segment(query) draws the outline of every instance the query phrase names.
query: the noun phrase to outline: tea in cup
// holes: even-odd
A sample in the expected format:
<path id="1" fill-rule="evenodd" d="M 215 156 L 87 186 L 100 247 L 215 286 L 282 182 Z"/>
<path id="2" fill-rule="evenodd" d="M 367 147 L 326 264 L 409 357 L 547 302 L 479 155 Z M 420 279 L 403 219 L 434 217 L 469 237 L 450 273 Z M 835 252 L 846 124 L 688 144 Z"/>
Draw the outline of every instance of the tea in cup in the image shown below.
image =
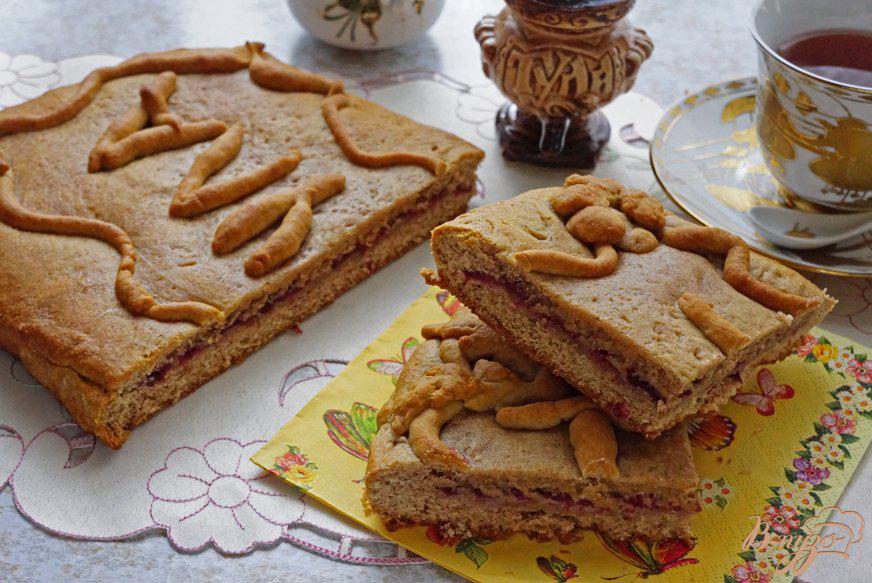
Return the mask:
<path id="1" fill-rule="evenodd" d="M 805 201 L 840 211 L 872 210 L 872 11 L 869 0 L 841 0 L 837 2 L 821 2 L 817 0 L 761 0 L 754 12 L 751 29 L 759 49 L 759 65 L 757 103 L 757 130 L 764 159 L 774 178 L 794 196 Z"/>

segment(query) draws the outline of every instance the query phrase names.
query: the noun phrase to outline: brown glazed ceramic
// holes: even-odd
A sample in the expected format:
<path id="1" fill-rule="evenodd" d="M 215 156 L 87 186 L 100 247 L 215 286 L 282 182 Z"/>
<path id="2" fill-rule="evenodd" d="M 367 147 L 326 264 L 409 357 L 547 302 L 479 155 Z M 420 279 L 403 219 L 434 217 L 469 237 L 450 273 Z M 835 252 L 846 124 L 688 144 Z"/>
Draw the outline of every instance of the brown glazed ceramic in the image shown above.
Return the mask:
<path id="1" fill-rule="evenodd" d="M 496 122 L 504 158 L 550 166 L 568 166 L 584 169 L 593 169 L 600 150 L 608 140 L 610 131 L 606 118 L 598 109 L 631 88 L 640 66 L 651 54 L 654 45 L 644 31 L 632 27 L 625 17 L 636 0 L 505 0 L 507 5 L 497 16 L 486 16 L 476 25 L 475 34 L 481 47 L 484 72 L 510 101 L 499 109 Z"/>

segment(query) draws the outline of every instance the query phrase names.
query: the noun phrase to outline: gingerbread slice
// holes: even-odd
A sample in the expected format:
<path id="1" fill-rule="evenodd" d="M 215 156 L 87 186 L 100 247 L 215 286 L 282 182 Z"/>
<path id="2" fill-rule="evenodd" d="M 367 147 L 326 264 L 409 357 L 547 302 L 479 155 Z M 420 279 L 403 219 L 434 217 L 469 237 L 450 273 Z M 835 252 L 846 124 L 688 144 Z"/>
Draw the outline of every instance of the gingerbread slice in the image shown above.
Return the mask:
<path id="1" fill-rule="evenodd" d="M 541 365 L 519 356 L 494 332 L 463 308 L 446 324 L 424 327 L 425 342 L 412 353 L 389 401 L 379 410 L 379 430 L 371 445 L 365 480 L 365 501 L 390 529 L 413 525 L 428 525 L 456 537 L 504 538 L 518 533 L 539 541 L 555 538 L 566 544 L 582 537 L 584 529 L 595 529 L 612 538 L 690 539 L 692 516 L 700 510 L 695 490 L 698 482 L 685 429 L 676 427 L 653 442 L 616 429 L 606 415 L 588 399 L 576 393 Z M 500 389 L 482 386 L 482 379 L 503 378 Z M 551 378 L 548 395 L 535 387 L 543 376 Z M 469 406 L 486 393 L 488 405 Z M 474 358 L 488 352 L 490 358 Z M 463 341 L 477 335 L 474 343 Z M 453 349 L 441 350 L 446 343 Z"/>
<path id="2" fill-rule="evenodd" d="M 669 214 L 652 197 L 612 181 L 572 175 L 564 187 L 536 190 L 475 210 L 433 230 L 431 245 L 439 273 L 428 274 L 428 282 L 447 288 L 490 325 L 509 338 L 530 357 L 549 366 L 601 408 L 618 426 L 654 438 L 688 417 L 716 409 L 737 390 L 744 375 L 758 365 L 780 359 L 833 308 L 835 301 L 795 271 L 750 251 L 740 238 L 716 229 L 691 225 Z"/>

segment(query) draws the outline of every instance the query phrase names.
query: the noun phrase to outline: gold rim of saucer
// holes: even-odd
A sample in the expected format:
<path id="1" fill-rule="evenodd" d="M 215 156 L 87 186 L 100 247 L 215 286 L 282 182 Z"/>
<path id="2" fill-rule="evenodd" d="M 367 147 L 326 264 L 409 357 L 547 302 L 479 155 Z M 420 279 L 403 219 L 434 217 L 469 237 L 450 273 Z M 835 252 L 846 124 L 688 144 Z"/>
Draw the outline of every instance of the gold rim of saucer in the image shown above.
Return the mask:
<path id="1" fill-rule="evenodd" d="M 676 206 L 697 222 L 705 226 L 714 227 L 721 227 L 712 221 L 703 218 L 693 211 L 671 192 L 660 173 L 654 158 L 654 140 L 664 137 L 682 115 L 681 113 L 672 114 L 676 106 L 682 106 L 689 97 L 684 97 L 666 109 L 657 127 L 654 138 L 648 149 L 649 164 L 656 180 L 661 189 Z M 766 250 L 753 244 L 752 249 L 756 252 L 798 270 L 841 277 L 862 279 L 869 278 L 870 274 L 853 273 L 832 268 L 798 262 Z M 698 91 L 692 92 L 690 96 L 699 95 L 713 87 L 719 87 L 738 82 L 742 84 L 751 80 L 757 81 L 755 77 L 745 77 L 730 81 L 726 81 L 710 85 Z M 790 206 L 790 200 L 783 190 L 779 188 L 779 195 L 783 198 L 786 205 Z M 826 212 L 819 208 L 809 207 L 807 211 L 819 213 Z M 663 122 L 671 117 L 668 127 L 663 128 Z M 803 209 L 805 204 L 803 200 Z"/>

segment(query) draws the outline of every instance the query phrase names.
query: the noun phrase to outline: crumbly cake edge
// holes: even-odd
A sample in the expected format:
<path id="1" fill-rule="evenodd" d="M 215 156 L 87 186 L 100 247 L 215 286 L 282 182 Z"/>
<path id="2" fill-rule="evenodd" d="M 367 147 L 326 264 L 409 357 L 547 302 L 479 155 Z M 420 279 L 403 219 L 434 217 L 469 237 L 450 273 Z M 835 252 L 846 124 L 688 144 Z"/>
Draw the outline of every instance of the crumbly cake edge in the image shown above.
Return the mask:
<path id="1" fill-rule="evenodd" d="M 241 326 L 243 333 L 234 343 L 239 345 L 238 351 L 223 354 L 211 349 L 222 346 L 220 338 L 198 353 L 163 382 L 150 387 L 147 396 L 137 392 L 137 385 L 131 382 L 113 392 L 82 377 L 69 367 L 56 366 L 40 354 L 24 349 L 19 355 L 30 373 L 53 393 L 72 415 L 75 421 L 114 450 L 121 447 L 133 429 L 167 407 L 177 402 L 223 372 L 232 365 L 240 363 L 279 334 L 324 308 L 350 289 L 424 240 L 433 227 L 463 212 L 473 191 L 449 200 L 433 214 L 421 213 L 417 227 L 410 237 L 407 230 L 389 234 L 377 242 L 359 257 L 351 256 L 340 269 L 332 270 L 295 295 L 292 301 L 301 309 L 297 315 L 290 317 L 281 315 L 289 312 L 288 308 L 272 310 L 273 314 L 262 319 L 254 327 L 268 327 L 262 335 L 245 334 L 247 323 Z M 367 266 L 367 256 L 386 248 L 386 256 Z M 144 396 L 145 408 L 124 416 L 124 408 L 141 404 Z M 216 356 L 215 361 L 200 369 L 198 365 Z M 268 326 L 268 318 L 277 324 Z M 340 283 L 331 290 L 335 281 Z M 342 281 L 348 272 L 349 279 Z"/>
<path id="2" fill-rule="evenodd" d="M 634 496 L 642 493 L 637 489 L 624 491 L 614 486 L 579 479 L 577 483 L 523 483 L 509 476 L 478 475 L 472 470 L 467 478 L 460 472 L 429 466 L 418 460 L 411 462 L 385 462 L 391 449 L 402 445 L 392 443 L 388 428 L 382 428 L 372 443 L 365 478 L 364 505 L 381 518 L 389 530 L 410 526 L 432 526 L 444 533 L 460 536 L 481 536 L 491 539 L 507 538 L 516 534 L 523 534 L 536 541 L 557 539 L 566 544 L 581 539 L 584 530 L 592 529 L 618 539 L 640 537 L 652 540 L 667 538 L 692 539 L 692 518 L 699 509 L 694 485 L 686 488 L 655 487 L 648 492 L 667 504 L 676 504 L 676 509 L 641 509 L 630 518 L 608 507 L 610 494 Z M 558 497 L 570 496 L 573 500 L 606 499 L 606 506 L 601 513 L 587 514 L 557 507 L 542 509 L 543 500 L 528 497 L 519 488 L 526 490 L 540 487 Z M 487 489 L 488 495 L 499 506 L 482 511 L 483 504 L 480 487 Z M 423 503 L 427 513 L 409 509 L 417 501 Z M 532 502 L 533 506 L 521 508 L 522 502 Z M 503 490 L 502 494 L 494 496 L 493 489 Z M 409 494 L 413 492 L 416 499 L 409 503 Z M 439 501 L 427 505 L 425 498 Z M 445 487 L 452 493 L 442 492 Z"/>
<path id="3" fill-rule="evenodd" d="M 692 402 L 679 395 L 671 397 L 672 409 L 679 408 L 673 417 L 665 417 L 666 410 L 653 404 L 649 407 L 644 405 L 653 398 L 645 391 L 627 383 L 621 383 L 621 391 L 602 390 L 607 386 L 618 386 L 614 380 L 600 374 L 600 389 L 592 385 L 591 372 L 597 375 L 598 369 L 593 359 L 577 351 L 572 360 L 589 365 L 583 373 L 568 367 L 553 357 L 550 350 L 540 348 L 530 341 L 529 336 L 538 335 L 541 340 L 557 333 L 546 332 L 541 321 L 533 319 L 527 309 L 522 317 L 531 323 L 522 334 L 521 328 L 508 326 L 508 314 L 517 315 L 520 311 L 507 293 L 491 289 L 481 292 L 468 285 L 467 273 L 453 269 L 456 262 L 456 249 L 447 250 L 454 245 L 469 254 L 474 247 L 478 254 L 468 257 L 480 267 L 483 263 L 493 262 L 498 270 L 507 270 L 511 268 L 498 258 L 483 259 L 482 255 L 487 255 L 488 243 L 468 227 L 448 223 L 435 230 L 431 239 L 431 246 L 438 270 L 438 282 L 432 281 L 450 291 L 484 321 L 523 351 L 532 359 L 545 364 L 608 412 L 613 421 L 622 428 L 641 433 L 648 439 L 653 439 L 689 416 L 716 411 L 741 387 L 740 379 L 726 375 L 722 382 L 710 382 L 703 388 L 691 387 Z M 770 335 L 767 341 L 780 347 L 776 354 L 780 358 L 784 357 L 809 329 L 818 323 L 831 311 L 835 304 L 827 295 L 818 307 L 797 316 L 788 327 Z M 764 342 L 759 342 L 756 356 L 736 368 L 736 376 L 740 377 L 752 368 L 778 359 L 766 351 Z M 555 340 L 559 343 L 578 343 L 565 335 L 567 330 L 564 326 L 562 335 Z"/>

